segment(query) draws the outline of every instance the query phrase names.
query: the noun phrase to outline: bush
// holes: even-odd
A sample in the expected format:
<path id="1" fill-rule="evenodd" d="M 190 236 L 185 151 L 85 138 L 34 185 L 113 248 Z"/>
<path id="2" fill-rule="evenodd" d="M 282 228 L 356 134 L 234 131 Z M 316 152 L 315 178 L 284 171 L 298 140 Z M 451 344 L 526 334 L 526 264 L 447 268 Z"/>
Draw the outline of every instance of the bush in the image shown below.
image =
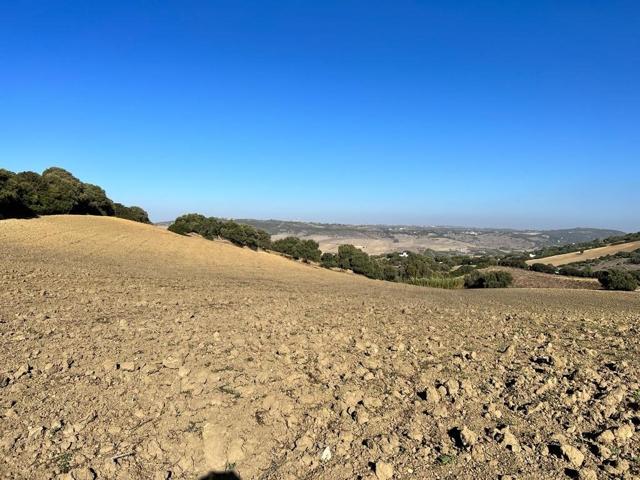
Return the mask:
<path id="1" fill-rule="evenodd" d="M 338 267 L 345 269 L 350 269 L 355 273 L 364 275 L 370 278 L 382 278 L 382 267 L 366 253 L 352 245 L 340 245 L 338 251 Z"/>
<path id="2" fill-rule="evenodd" d="M 205 217 L 204 215 L 192 213 L 183 215 L 177 218 L 168 228 L 172 232 L 183 235 L 191 233 L 196 233 L 210 240 L 218 237 L 226 239 L 239 246 L 246 246 L 253 249 L 269 249 L 271 246 L 271 239 L 269 234 L 265 231 L 248 225 L 242 224 L 229 220 L 223 221 L 214 217 Z"/>
<path id="3" fill-rule="evenodd" d="M 464 282 L 464 288 L 505 288 L 512 284 L 513 278 L 509 272 L 503 271 L 475 271 L 465 277 Z"/>
<path id="4" fill-rule="evenodd" d="M 296 259 L 302 259 L 308 262 L 309 261 L 320 262 L 322 253 L 319 249 L 319 244 L 313 240 L 302 240 L 296 237 L 286 237 L 272 243 L 272 250 L 289 255 Z"/>
<path id="5" fill-rule="evenodd" d="M 114 210 L 115 216 L 121 218 L 148 224 L 151 223 L 148 216 L 147 212 L 143 209 L 141 207 L 135 206 L 128 207 L 119 203 L 114 203 Z"/>
<path id="6" fill-rule="evenodd" d="M 475 266 L 465 264 L 450 272 L 451 277 L 460 277 L 468 274 L 476 270 Z"/>
<path id="7" fill-rule="evenodd" d="M 627 261 L 628 263 L 633 264 L 640 264 L 640 254 L 638 253 L 634 253 Z"/>
<path id="8" fill-rule="evenodd" d="M 220 237 L 226 239 L 239 246 L 246 246 L 253 249 L 269 249 L 271 245 L 271 241 L 270 236 L 267 232 L 248 225 L 240 224 L 233 221 L 226 221 L 221 227 L 219 233 Z"/>
<path id="9" fill-rule="evenodd" d="M 498 260 L 498 265 L 501 266 L 517 268 L 524 269 L 528 269 L 528 266 L 524 258 L 516 257 L 506 257 Z"/>
<path id="10" fill-rule="evenodd" d="M 578 268 L 573 266 L 564 266 L 559 269 L 558 274 L 565 276 L 570 276 L 588 278 L 594 277 L 590 267 L 583 269 Z"/>
<path id="11" fill-rule="evenodd" d="M 556 267 L 552 265 L 540 263 L 535 263 L 530 266 L 530 270 L 543 273 L 554 274 L 556 273 Z"/>
<path id="12" fill-rule="evenodd" d="M 608 271 L 604 271 L 598 272 L 597 277 L 601 285 L 607 290 L 635 291 L 638 286 L 638 282 L 635 276 L 627 272 L 616 270 L 612 270 Z"/>
<path id="13" fill-rule="evenodd" d="M 382 279 L 386 280 L 387 281 L 393 281 L 393 282 L 397 281 L 398 276 L 398 272 L 397 268 L 391 265 L 384 265 L 382 268 Z"/>
<path id="14" fill-rule="evenodd" d="M 184 235 L 191 233 L 195 233 L 202 234 L 204 227 L 208 220 L 204 215 L 193 213 L 183 215 L 175 219 L 175 220 L 168 228 L 169 231 L 179 234 Z"/>
<path id="15" fill-rule="evenodd" d="M 436 288 L 452 289 L 456 289 L 464 287 L 464 279 L 461 277 L 429 277 L 427 278 L 421 278 L 411 279 L 406 282 L 413 285 L 415 285 Z"/>
<path id="16" fill-rule="evenodd" d="M 326 252 L 321 255 L 321 266 L 325 268 L 337 268 L 338 266 L 338 256 L 332 253 Z"/>

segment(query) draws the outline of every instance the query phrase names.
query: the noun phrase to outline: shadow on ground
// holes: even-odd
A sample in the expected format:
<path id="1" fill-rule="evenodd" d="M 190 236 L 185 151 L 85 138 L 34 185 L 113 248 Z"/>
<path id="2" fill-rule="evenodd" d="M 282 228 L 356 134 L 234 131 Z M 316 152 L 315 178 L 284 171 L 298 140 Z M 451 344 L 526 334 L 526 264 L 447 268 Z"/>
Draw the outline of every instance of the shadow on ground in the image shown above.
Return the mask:
<path id="1" fill-rule="evenodd" d="M 201 477 L 197 480 L 242 480 L 235 472 L 216 472 L 212 471 Z"/>

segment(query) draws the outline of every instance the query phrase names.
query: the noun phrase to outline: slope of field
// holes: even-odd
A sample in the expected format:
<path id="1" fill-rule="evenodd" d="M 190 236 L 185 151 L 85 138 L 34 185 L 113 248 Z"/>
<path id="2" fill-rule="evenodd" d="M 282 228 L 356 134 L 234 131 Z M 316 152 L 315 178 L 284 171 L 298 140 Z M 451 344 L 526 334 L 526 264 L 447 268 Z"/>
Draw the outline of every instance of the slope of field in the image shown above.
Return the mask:
<path id="1" fill-rule="evenodd" d="M 527 264 L 531 265 L 535 263 L 540 263 L 549 264 L 554 266 L 558 266 L 595 259 L 609 255 L 615 254 L 621 252 L 630 252 L 640 248 L 640 241 L 635 241 L 626 243 L 595 248 L 586 250 L 581 253 L 580 252 L 576 252 L 529 260 Z"/>
<path id="2" fill-rule="evenodd" d="M 518 268 L 500 267 L 490 267 L 485 270 L 509 271 L 513 278 L 513 288 L 542 288 L 565 289 L 583 289 L 600 290 L 601 286 L 597 279 L 563 276 L 538 272 Z"/>
<path id="3" fill-rule="evenodd" d="M 311 267 L 272 255 L 196 238 L 180 237 L 153 227 L 111 218 L 60 217 L 0 222 L 0 471 L 4 479 L 201 479 L 231 478 L 212 473 L 233 470 L 241 479 L 405 479 L 586 478 L 631 478 L 639 474 L 640 425 L 640 293 L 515 288 L 497 291 L 443 291 L 382 282 Z"/>

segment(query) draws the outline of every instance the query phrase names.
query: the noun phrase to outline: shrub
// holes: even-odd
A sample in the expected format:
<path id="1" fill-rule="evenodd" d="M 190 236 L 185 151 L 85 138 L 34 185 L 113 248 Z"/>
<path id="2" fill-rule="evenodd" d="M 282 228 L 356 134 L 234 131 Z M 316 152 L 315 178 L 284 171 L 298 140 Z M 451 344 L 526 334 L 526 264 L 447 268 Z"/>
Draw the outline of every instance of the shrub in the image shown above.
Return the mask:
<path id="1" fill-rule="evenodd" d="M 505 288 L 512 284 L 513 278 L 509 272 L 503 271 L 475 271 L 464 277 L 464 284 L 465 288 Z"/>
<path id="2" fill-rule="evenodd" d="M 337 268 L 338 266 L 338 256 L 332 253 L 326 252 L 321 255 L 321 266 L 325 268 Z"/>
<path id="3" fill-rule="evenodd" d="M 465 264 L 450 272 L 451 277 L 460 277 L 468 274 L 476 270 L 475 266 Z"/>
<path id="4" fill-rule="evenodd" d="M 627 262 L 631 264 L 640 264 L 640 253 L 634 253 L 632 256 L 631 255 L 627 261 Z"/>
<path id="5" fill-rule="evenodd" d="M 638 286 L 638 282 L 635 276 L 627 272 L 616 270 L 611 270 L 609 271 L 604 271 L 598 272 L 597 278 L 602 286 L 607 290 L 635 291 Z"/>
<path id="6" fill-rule="evenodd" d="M 498 260 L 498 265 L 501 266 L 517 268 L 524 269 L 529 269 L 524 258 L 516 257 L 506 257 Z"/>
<path id="7" fill-rule="evenodd" d="M 543 273 L 554 274 L 556 273 L 556 267 L 552 265 L 540 263 L 535 263 L 530 266 L 530 270 Z"/>
<path id="8" fill-rule="evenodd" d="M 221 226 L 219 236 L 226 239 L 239 246 L 246 246 L 253 249 L 257 249 L 259 248 L 266 249 L 270 248 L 271 244 L 270 236 L 267 232 L 248 225 L 240 224 L 233 221 L 227 221 Z"/>
<path id="9" fill-rule="evenodd" d="M 590 267 L 583 269 L 578 268 L 573 266 L 562 266 L 558 271 L 559 274 L 565 276 L 570 276 L 588 278 L 594 277 Z"/>
<path id="10" fill-rule="evenodd" d="M 135 206 L 128 207 L 119 203 L 114 203 L 114 212 L 115 216 L 121 218 L 148 224 L 151 223 L 148 216 L 147 212 L 143 209 L 141 207 Z"/>
<path id="11" fill-rule="evenodd" d="M 409 279 L 407 283 L 414 285 L 436 288 L 452 289 L 456 289 L 464 287 L 464 279 L 461 277 L 429 277 L 427 278 L 421 278 Z"/>
<path id="12" fill-rule="evenodd" d="M 178 234 L 185 235 L 191 233 L 196 233 L 201 234 L 201 232 L 208 219 L 204 215 L 192 213 L 183 215 L 175 219 L 175 220 L 168 228 L 168 230 Z"/>
<path id="13" fill-rule="evenodd" d="M 287 238 L 280 239 L 272 243 L 272 250 L 280 252 L 289 255 L 296 259 L 302 259 L 306 261 L 320 262 L 322 253 L 319 249 L 319 244 L 313 240 L 302 240 L 296 237 L 285 237 Z"/>
<path id="14" fill-rule="evenodd" d="M 387 281 L 397 281 L 398 272 L 397 268 L 391 265 L 384 265 L 382 268 L 382 279 L 386 280 Z"/>
<path id="15" fill-rule="evenodd" d="M 370 258 L 368 254 L 357 248 L 352 245 L 340 245 L 338 251 L 338 267 L 346 269 L 350 269 L 355 273 L 364 275 L 370 278 L 381 278 L 382 274 L 382 270 L 379 264 L 374 260 Z"/>

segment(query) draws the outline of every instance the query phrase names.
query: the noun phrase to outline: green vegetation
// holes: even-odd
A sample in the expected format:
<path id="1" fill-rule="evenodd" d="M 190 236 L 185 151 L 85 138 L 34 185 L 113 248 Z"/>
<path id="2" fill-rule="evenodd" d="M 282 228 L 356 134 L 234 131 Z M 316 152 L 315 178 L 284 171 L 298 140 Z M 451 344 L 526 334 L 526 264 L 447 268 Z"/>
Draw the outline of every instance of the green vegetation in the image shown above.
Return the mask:
<path id="1" fill-rule="evenodd" d="M 499 267 L 500 266 L 516 268 L 525 269 L 529 268 L 524 257 L 518 256 L 509 255 L 499 259 L 497 263 Z"/>
<path id="2" fill-rule="evenodd" d="M 142 223 L 151 223 L 148 216 L 147 212 L 143 209 L 141 207 L 135 206 L 128 207 L 119 203 L 114 203 L 114 208 L 115 216 L 121 218 L 130 220 Z"/>
<path id="3" fill-rule="evenodd" d="M 246 246 L 253 249 L 271 249 L 271 240 L 270 235 L 266 232 L 251 226 L 238 223 L 231 220 L 224 220 L 193 213 L 180 216 L 167 228 L 172 232 L 183 235 L 194 233 L 198 234 L 210 240 L 217 238 L 222 238 L 230 241 L 239 246 Z"/>
<path id="4" fill-rule="evenodd" d="M 640 251 L 639 253 L 637 249 L 636 251 L 634 251 L 627 261 L 627 263 L 632 264 L 640 264 Z"/>
<path id="5" fill-rule="evenodd" d="M 338 259 L 337 255 L 334 254 L 329 252 L 326 252 L 321 255 L 321 258 L 320 262 L 322 267 L 327 268 L 337 268 L 338 266 Z"/>
<path id="6" fill-rule="evenodd" d="M 566 265 L 560 267 L 558 271 L 559 274 L 565 276 L 569 276 L 587 278 L 593 278 L 595 274 L 593 272 L 589 266 L 585 268 L 578 268 L 572 265 Z"/>
<path id="7" fill-rule="evenodd" d="M 291 256 L 295 259 L 301 259 L 308 262 L 311 261 L 320 262 L 322 253 L 319 248 L 319 244 L 313 240 L 302 240 L 296 237 L 286 237 L 272 243 L 272 250 Z"/>
<path id="8" fill-rule="evenodd" d="M 450 455 L 442 454 L 443 455 L 439 455 L 436 459 L 436 463 L 437 463 L 441 465 L 447 465 L 451 463 L 455 462 L 456 458 L 454 455 Z"/>
<path id="9" fill-rule="evenodd" d="M 26 172 L 14 173 L 4 169 L 0 169 L 0 219 L 13 218 L 29 218 L 41 215 L 69 214 L 86 215 L 117 216 L 149 224 L 147 213 L 139 207 L 128 207 L 115 203 L 107 197 L 105 191 L 98 186 L 82 182 L 66 170 L 56 167 L 47 168 L 41 175 L 34 172 Z"/>
<path id="10" fill-rule="evenodd" d="M 341 245 L 338 249 L 338 256 L 337 261 L 340 268 L 352 270 L 354 273 L 363 275 L 369 278 L 379 279 L 382 278 L 382 270 L 381 265 L 366 253 L 352 245 Z"/>
<path id="11" fill-rule="evenodd" d="M 572 253 L 605 246 L 626 243 L 640 240 L 640 232 L 618 235 L 602 239 L 599 239 L 588 242 L 575 243 L 559 246 L 555 246 L 545 247 L 534 252 L 536 258 L 542 258 L 561 254 Z"/>
<path id="12" fill-rule="evenodd" d="M 513 278 L 509 272 L 503 271 L 475 271 L 465 277 L 464 282 L 465 288 L 505 288 L 512 284 Z"/>
<path id="13" fill-rule="evenodd" d="M 636 277 L 630 273 L 618 270 L 606 271 L 598 272 L 597 278 L 604 289 L 611 290 L 635 291 L 639 285 Z"/>
<path id="14" fill-rule="evenodd" d="M 56 458 L 57 468 L 63 473 L 68 473 L 71 471 L 71 467 L 72 453 L 70 452 L 64 452 Z"/>
<path id="15" fill-rule="evenodd" d="M 557 269 L 555 266 L 547 264 L 540 263 L 536 263 L 529 266 L 530 270 L 538 272 L 551 274 L 555 274 Z"/>
<path id="16" fill-rule="evenodd" d="M 411 279 L 406 282 L 413 285 L 437 288 L 452 289 L 456 289 L 461 288 L 465 286 L 465 282 L 463 277 L 432 277 L 428 278 L 423 278 Z"/>

